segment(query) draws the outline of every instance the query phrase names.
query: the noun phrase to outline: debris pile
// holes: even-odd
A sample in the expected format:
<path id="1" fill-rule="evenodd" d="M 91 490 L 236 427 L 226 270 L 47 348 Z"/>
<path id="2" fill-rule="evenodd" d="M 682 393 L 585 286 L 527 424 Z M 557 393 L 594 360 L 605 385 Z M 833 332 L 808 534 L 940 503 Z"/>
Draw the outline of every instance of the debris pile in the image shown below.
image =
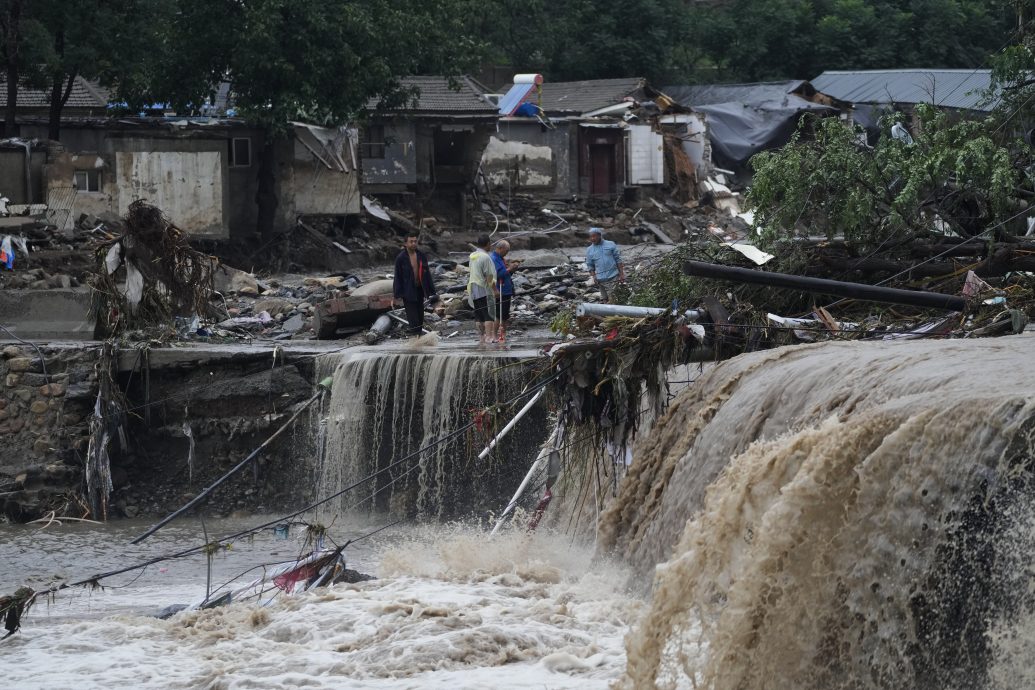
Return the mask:
<path id="1" fill-rule="evenodd" d="M 98 321 L 108 333 L 120 333 L 132 329 L 168 326 L 175 317 L 192 318 L 206 316 L 212 311 L 209 300 L 213 287 L 214 260 L 192 248 L 185 233 L 170 222 L 159 209 L 138 199 L 128 209 L 124 233 L 112 240 L 101 243 L 96 251 L 96 269 L 91 282 L 99 297 Z"/>

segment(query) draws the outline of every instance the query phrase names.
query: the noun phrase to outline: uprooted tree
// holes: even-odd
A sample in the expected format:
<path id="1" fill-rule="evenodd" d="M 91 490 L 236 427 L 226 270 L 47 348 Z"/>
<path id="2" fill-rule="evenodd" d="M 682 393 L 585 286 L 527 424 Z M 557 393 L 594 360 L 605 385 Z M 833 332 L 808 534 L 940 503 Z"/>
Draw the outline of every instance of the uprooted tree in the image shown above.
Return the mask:
<path id="1" fill-rule="evenodd" d="M 791 142 L 781 150 L 758 154 L 751 160 L 755 173 L 749 195 L 763 242 L 771 246 L 784 239 L 819 235 L 840 240 L 858 249 L 872 249 L 934 233 L 972 237 L 1001 230 L 1027 203 L 1023 198 L 1031 195 L 1031 181 L 1021 182 L 1029 150 L 1020 140 L 1008 145 L 998 142 L 995 119 L 961 120 L 922 103 L 914 109 L 919 133 L 911 144 L 884 134 L 873 148 L 861 143 L 857 134 L 835 118 L 813 122 L 808 137 L 801 128 Z"/>

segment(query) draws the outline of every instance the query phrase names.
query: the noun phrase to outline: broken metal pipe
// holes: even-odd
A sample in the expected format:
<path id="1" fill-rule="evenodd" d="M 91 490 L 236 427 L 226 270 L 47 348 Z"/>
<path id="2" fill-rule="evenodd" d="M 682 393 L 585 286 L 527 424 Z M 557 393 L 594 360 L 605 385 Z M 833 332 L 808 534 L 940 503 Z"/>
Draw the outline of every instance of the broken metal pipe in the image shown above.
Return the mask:
<path id="1" fill-rule="evenodd" d="M 684 271 L 686 275 L 800 290 L 808 292 L 861 300 L 957 311 L 963 311 L 967 302 L 961 297 L 936 293 L 916 291 L 784 274 L 719 265 L 689 260 L 684 262 Z"/>
<path id="2" fill-rule="evenodd" d="M 556 451 L 556 440 L 558 436 L 558 429 L 556 426 L 550 436 L 544 444 L 541 451 L 530 467 L 524 478 L 508 504 L 500 514 L 494 527 L 490 533 L 490 536 L 494 536 L 498 532 L 507 516 L 511 513 L 541 463 L 549 459 L 550 455 Z"/>
<path id="3" fill-rule="evenodd" d="M 609 304 L 583 303 L 576 308 L 576 316 L 610 317 L 614 316 L 636 318 L 652 317 L 672 313 L 670 309 Z M 705 310 L 695 309 L 684 311 L 683 315 L 687 321 L 695 322 L 701 319 L 705 314 Z"/>
<path id="4" fill-rule="evenodd" d="M 479 459 L 484 459 L 498 443 L 513 427 L 534 405 L 545 392 L 546 388 L 544 387 L 537 392 L 525 405 L 489 443 L 487 447 L 478 455 Z"/>

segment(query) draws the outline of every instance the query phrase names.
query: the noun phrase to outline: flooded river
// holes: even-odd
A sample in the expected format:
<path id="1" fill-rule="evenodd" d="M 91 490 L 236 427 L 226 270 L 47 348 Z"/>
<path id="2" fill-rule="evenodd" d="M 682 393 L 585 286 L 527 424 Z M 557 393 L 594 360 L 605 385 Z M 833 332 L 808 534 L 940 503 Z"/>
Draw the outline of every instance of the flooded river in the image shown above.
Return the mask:
<path id="1" fill-rule="evenodd" d="M 348 567 L 379 576 L 376 581 L 328 587 L 313 593 L 279 597 L 265 608 L 243 603 L 202 611 L 183 611 L 164 621 L 152 615 L 169 604 L 195 603 L 205 598 L 207 572 L 205 555 L 169 561 L 104 581 L 105 589 L 74 588 L 60 591 L 51 601 L 37 601 L 17 634 L 0 643 L 5 687 L 54 690 L 73 688 L 605 688 L 625 667 L 624 637 L 642 604 L 623 589 L 628 573 L 615 565 L 592 560 L 590 548 L 571 545 L 569 536 L 506 534 L 490 541 L 484 533 L 459 527 L 413 528 L 400 526 L 347 548 Z M 107 525 L 0 526 L 0 592 L 8 593 L 25 584 L 40 590 L 60 580 L 75 580 L 203 543 L 201 523 L 186 519 L 167 527 L 139 546 L 129 544 L 148 524 L 128 520 Z M 250 568 L 292 559 L 302 550 L 302 530 L 283 536 L 267 530 L 212 557 L 212 589 Z M 265 520 L 206 521 L 210 537 L 229 534 Z M 337 525 L 329 533 L 338 543 L 370 532 L 379 524 Z"/>

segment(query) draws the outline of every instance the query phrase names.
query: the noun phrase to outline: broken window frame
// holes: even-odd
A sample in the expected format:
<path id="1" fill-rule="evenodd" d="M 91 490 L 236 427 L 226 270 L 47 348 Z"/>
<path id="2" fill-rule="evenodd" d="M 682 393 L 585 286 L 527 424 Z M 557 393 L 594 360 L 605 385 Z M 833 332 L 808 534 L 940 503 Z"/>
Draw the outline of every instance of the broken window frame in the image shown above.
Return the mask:
<path id="1" fill-rule="evenodd" d="M 73 185 L 79 193 L 100 193 L 102 180 L 101 175 L 101 171 L 92 169 L 77 169 L 73 171 Z"/>
<path id="2" fill-rule="evenodd" d="M 231 137 L 228 142 L 228 165 L 232 168 L 244 168 L 251 167 L 252 163 L 252 154 L 251 139 L 248 137 Z M 239 155 L 238 146 L 242 141 L 244 145 L 243 148 L 244 156 Z"/>
<path id="3" fill-rule="evenodd" d="M 384 126 L 379 124 L 372 124 L 365 127 L 363 141 L 359 146 L 360 152 L 361 159 L 380 160 L 385 159 L 387 143 Z"/>

